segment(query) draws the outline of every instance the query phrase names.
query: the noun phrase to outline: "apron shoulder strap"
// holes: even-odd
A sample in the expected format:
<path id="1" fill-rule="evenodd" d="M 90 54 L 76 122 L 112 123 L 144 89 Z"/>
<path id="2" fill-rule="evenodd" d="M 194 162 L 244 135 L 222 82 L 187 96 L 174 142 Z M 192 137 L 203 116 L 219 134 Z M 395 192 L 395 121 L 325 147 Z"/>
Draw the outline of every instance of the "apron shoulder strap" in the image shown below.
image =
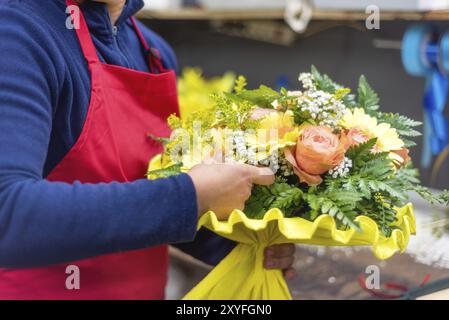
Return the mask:
<path id="1" fill-rule="evenodd" d="M 79 6 L 78 2 L 71 0 L 66 0 L 69 12 L 73 21 L 79 21 L 79 26 L 75 23 L 75 30 L 81 47 L 85 57 L 89 64 L 94 63 L 100 62 L 86 22 L 83 14 Z"/>
<path id="2" fill-rule="evenodd" d="M 146 54 L 149 58 L 149 67 L 152 72 L 155 73 L 155 67 L 157 71 L 156 72 L 161 73 L 166 71 L 161 61 L 160 54 L 157 49 L 153 48 L 151 48 L 142 33 L 139 27 L 135 18 L 131 17 L 131 21 L 138 37 L 144 49 Z"/>

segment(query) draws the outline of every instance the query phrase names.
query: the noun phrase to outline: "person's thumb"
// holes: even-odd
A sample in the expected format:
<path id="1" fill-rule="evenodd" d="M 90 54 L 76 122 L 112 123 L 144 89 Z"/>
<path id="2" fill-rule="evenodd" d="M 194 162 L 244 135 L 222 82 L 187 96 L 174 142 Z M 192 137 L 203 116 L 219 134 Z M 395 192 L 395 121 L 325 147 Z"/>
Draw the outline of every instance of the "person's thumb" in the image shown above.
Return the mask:
<path id="1" fill-rule="evenodd" d="M 248 166 L 248 168 L 251 172 L 251 177 L 252 183 L 259 185 L 270 185 L 274 183 L 275 181 L 275 177 L 273 172 L 270 168 L 266 167 L 262 167 Z"/>

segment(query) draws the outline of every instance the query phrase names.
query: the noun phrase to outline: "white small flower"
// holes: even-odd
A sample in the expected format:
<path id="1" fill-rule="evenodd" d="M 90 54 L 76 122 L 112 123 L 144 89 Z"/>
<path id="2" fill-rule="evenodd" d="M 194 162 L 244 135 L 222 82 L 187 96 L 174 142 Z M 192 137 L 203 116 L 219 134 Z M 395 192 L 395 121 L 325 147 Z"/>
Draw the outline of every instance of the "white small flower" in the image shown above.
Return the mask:
<path id="1" fill-rule="evenodd" d="M 328 171 L 328 174 L 332 176 L 334 179 L 339 177 L 343 177 L 347 175 L 352 167 L 352 160 L 346 157 L 345 157 L 341 163 L 339 165 L 332 169 Z"/>

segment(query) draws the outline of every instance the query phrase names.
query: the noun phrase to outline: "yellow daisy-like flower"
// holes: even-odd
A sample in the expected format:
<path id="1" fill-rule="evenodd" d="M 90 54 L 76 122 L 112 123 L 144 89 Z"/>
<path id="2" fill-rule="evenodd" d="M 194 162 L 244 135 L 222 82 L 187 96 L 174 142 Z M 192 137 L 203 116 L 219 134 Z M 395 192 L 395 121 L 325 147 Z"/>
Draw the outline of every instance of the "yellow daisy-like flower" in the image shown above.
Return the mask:
<path id="1" fill-rule="evenodd" d="M 371 130 L 377 126 L 377 119 L 366 114 L 363 109 L 359 108 L 355 108 L 352 113 L 349 109 L 344 115 L 342 119 L 341 118 L 340 124 L 343 128 L 348 129 L 357 128 L 365 134 L 369 135 L 370 137 L 374 137 Z"/>
<path id="2" fill-rule="evenodd" d="M 295 145 L 299 135 L 299 131 L 294 122 L 294 116 L 293 111 L 289 110 L 285 112 L 272 112 L 264 116 L 260 121 L 257 131 L 257 137 L 255 136 L 249 140 L 250 144 L 259 148 L 265 148 L 269 151 L 273 151 L 284 148 L 286 146 L 290 146 Z"/>
<path id="3" fill-rule="evenodd" d="M 278 112 L 274 111 L 264 116 L 261 120 L 259 124 L 259 128 L 268 130 L 275 129 L 282 131 L 288 130 L 292 129 L 294 126 L 294 116 L 293 111 L 289 110 L 285 112 Z M 278 135 L 281 136 L 281 134 Z"/>
<path id="4" fill-rule="evenodd" d="M 377 137 L 376 150 L 383 152 L 389 151 L 398 150 L 404 147 L 404 142 L 400 139 L 396 129 L 392 128 L 389 124 L 381 123 L 372 129 L 375 137 Z"/>
<path id="5" fill-rule="evenodd" d="M 355 128 L 361 131 L 365 135 L 370 138 L 377 138 L 377 142 L 374 148 L 376 152 L 389 152 L 394 150 L 398 150 L 404 147 L 404 142 L 400 139 L 396 130 L 386 123 L 378 123 L 376 118 L 366 114 L 362 108 L 356 108 L 352 111 L 348 110 L 344 115 L 340 123 L 342 127 L 349 130 Z"/>

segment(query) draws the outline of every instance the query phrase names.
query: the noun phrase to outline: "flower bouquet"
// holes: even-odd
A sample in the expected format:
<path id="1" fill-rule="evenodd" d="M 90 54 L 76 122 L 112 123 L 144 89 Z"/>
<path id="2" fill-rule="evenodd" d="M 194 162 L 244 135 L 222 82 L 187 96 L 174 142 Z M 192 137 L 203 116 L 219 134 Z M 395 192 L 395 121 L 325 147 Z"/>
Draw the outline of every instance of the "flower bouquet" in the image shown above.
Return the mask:
<path id="1" fill-rule="evenodd" d="M 379 110 L 379 98 L 362 75 L 356 96 L 313 67 L 311 73 L 300 73 L 299 80 L 303 87 L 299 91 L 275 90 L 263 85 L 254 90 L 247 89 L 246 79 L 242 76 L 237 78 L 233 92 L 212 94 L 213 103 L 181 119 L 173 115 L 167 120 L 173 131 L 170 139 L 159 138 L 164 142 L 164 153 L 154 158 L 150 163 L 148 175 L 150 179 L 161 178 L 187 171 L 205 159 L 219 155 L 221 160 L 271 167 L 276 176 L 276 182 L 270 186 L 255 186 L 244 210 L 234 210 L 227 221 L 219 221 L 213 212 L 208 212 L 201 217 L 198 228 L 205 227 L 222 236 L 238 242 L 236 248 L 201 282 L 188 295 L 184 299 L 290 299 L 291 295 L 280 270 L 264 270 L 262 261 L 264 248 L 272 244 L 295 243 L 330 246 L 371 246 L 375 257 L 386 259 L 406 249 L 410 236 L 416 232 L 412 205 L 407 203 L 407 192 L 414 190 L 431 202 L 442 200 L 420 185 L 417 169 L 413 168 L 407 149 L 415 144 L 409 139 L 420 134 L 415 129 L 420 123 L 398 114 L 384 113 Z"/>

